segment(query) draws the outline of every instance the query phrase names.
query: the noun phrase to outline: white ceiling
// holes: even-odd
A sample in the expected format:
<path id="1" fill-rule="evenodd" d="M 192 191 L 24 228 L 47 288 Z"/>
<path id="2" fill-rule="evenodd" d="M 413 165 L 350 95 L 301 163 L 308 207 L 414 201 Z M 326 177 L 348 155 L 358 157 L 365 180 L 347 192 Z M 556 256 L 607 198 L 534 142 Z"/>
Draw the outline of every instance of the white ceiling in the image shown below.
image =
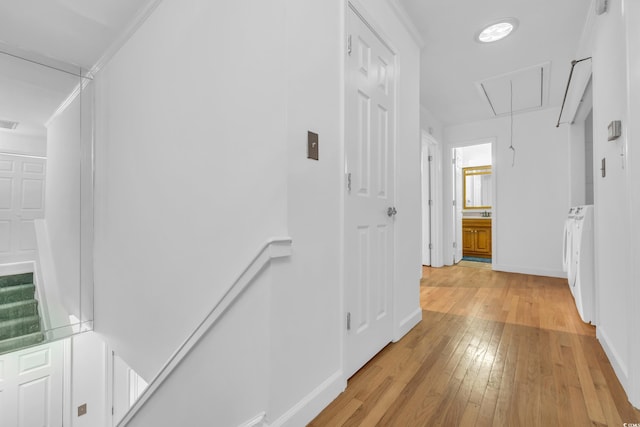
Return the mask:
<path id="1" fill-rule="evenodd" d="M 494 117 L 489 104 L 479 88 L 480 81 L 549 62 L 548 106 L 560 106 L 570 66 L 580 37 L 591 0 L 397 0 L 404 6 L 425 39 L 421 68 L 421 103 L 446 124 L 462 123 Z M 99 61 L 102 56 L 142 10 L 156 0 L 1 0 L 0 5 L 0 49 L 29 53 L 89 69 Z M 43 131 L 43 120 L 51 116 L 70 92 L 70 79 L 48 69 L 49 78 L 37 77 L 33 64 L 22 64 L 25 68 L 22 72 L 14 59 L 0 57 L 0 119 L 22 121 L 22 132 L 29 131 L 27 121 Z M 480 44 L 474 41 L 474 35 L 485 25 L 503 17 L 516 17 L 521 23 L 513 36 L 492 44 Z M 520 97 L 518 89 L 514 88 L 514 101 Z M 502 86 L 495 93 L 505 93 Z M 39 104 L 34 101 L 39 98 L 45 100 Z"/>
<path id="2" fill-rule="evenodd" d="M 548 101 L 542 108 L 561 105 L 570 68 L 570 63 L 576 53 L 591 0 L 398 0 L 404 7 L 424 39 L 421 63 L 421 103 L 446 125 L 471 122 L 496 117 L 477 84 L 481 81 L 549 62 Z M 519 27 L 512 35 L 496 43 L 480 44 L 473 37 L 485 26 L 503 17 L 513 17 L 519 20 Z M 514 83 L 514 108 L 517 99 L 523 95 Z M 508 92 L 503 89 L 497 90 L 508 97 Z M 508 104 L 510 99 L 503 99 L 502 104 Z"/>
<path id="3" fill-rule="evenodd" d="M 140 12 L 155 0 L 0 0 L 0 50 L 77 73 L 80 67 L 86 71 L 92 68 L 132 23 Z M 44 135 L 44 124 L 72 92 L 79 82 L 79 77 L 27 62 L 5 54 L 0 54 L 0 119 L 21 122 L 15 131 L 0 130 L 25 135 Z"/>
<path id="4" fill-rule="evenodd" d="M 0 5 L 0 40 L 8 45 L 13 46 L 87 69 L 93 66 L 121 33 L 131 22 L 141 8 L 152 0 L 1 0 Z"/>

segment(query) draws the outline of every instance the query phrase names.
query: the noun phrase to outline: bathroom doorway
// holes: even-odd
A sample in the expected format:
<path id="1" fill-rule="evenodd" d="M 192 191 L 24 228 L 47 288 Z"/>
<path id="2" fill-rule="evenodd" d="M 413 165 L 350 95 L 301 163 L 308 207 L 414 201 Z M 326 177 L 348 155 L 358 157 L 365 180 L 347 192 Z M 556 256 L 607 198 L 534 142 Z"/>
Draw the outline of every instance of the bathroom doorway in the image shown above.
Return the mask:
<path id="1" fill-rule="evenodd" d="M 493 243 L 495 208 L 495 187 L 493 153 L 493 140 L 475 141 L 475 142 L 452 148 L 453 178 L 453 207 L 452 212 L 454 228 L 453 233 L 454 238 L 453 263 L 457 264 L 462 261 L 476 263 L 493 263 L 495 249 Z"/>

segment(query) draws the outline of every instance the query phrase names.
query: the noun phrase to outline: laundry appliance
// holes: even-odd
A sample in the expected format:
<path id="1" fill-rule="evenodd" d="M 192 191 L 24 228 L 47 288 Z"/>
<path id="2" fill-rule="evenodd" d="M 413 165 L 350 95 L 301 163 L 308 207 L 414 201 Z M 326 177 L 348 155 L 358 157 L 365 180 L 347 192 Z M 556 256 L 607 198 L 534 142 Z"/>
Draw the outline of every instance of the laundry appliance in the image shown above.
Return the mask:
<path id="1" fill-rule="evenodd" d="M 566 267 L 570 289 L 572 293 L 580 316 L 584 322 L 595 324 L 595 283 L 594 260 L 594 232 L 593 205 L 571 207 L 565 225 L 563 252 L 563 268 Z"/>

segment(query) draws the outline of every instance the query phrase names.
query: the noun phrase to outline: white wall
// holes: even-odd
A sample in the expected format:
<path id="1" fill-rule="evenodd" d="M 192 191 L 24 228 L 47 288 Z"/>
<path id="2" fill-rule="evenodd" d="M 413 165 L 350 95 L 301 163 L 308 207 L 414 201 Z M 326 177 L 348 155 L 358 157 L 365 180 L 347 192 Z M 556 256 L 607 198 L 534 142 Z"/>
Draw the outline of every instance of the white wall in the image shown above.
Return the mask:
<path id="1" fill-rule="evenodd" d="M 346 4 L 343 0 L 227 3 L 165 0 L 96 78 L 97 133 L 96 234 L 96 328 L 131 367 L 149 380 L 202 318 L 267 237 L 288 234 L 293 238 L 293 256 L 268 270 L 269 279 L 244 297 L 233 320 L 212 333 L 211 340 L 193 353 L 160 394 L 135 421 L 141 425 L 175 413 L 184 422 L 198 422 L 203 412 L 187 410 L 191 406 L 222 399 L 214 416 L 230 423 L 251 417 L 262 406 L 271 425 L 304 425 L 344 388 L 346 382 L 342 375 L 344 328 L 342 270 L 343 113 L 344 27 Z M 420 157 L 418 87 L 419 50 L 384 0 L 362 1 L 373 21 L 398 49 L 400 70 L 397 163 L 397 252 L 394 338 L 399 338 L 419 320 L 420 234 Z M 306 131 L 320 134 L 319 162 L 306 159 Z M 255 393 L 242 396 L 231 389 L 227 397 L 215 395 L 237 379 L 239 388 L 255 386 Z M 178 398 L 181 413 L 163 402 Z M 255 384 L 245 385 L 251 375 L 239 377 L 248 367 Z M 258 337 L 245 348 L 242 337 Z M 193 374 L 201 374 L 197 382 L 190 382 Z M 217 384 L 222 372 L 229 378 Z"/>
<path id="2" fill-rule="evenodd" d="M 462 147 L 460 151 L 461 167 L 480 166 L 492 165 L 492 148 L 490 143 L 478 143 L 480 144 L 464 147 Z"/>
<path id="3" fill-rule="evenodd" d="M 632 185 L 627 193 L 630 219 L 629 232 L 631 243 L 629 256 L 630 262 L 629 267 L 630 280 L 628 284 L 630 291 L 628 301 L 628 324 L 633 325 L 629 329 L 629 358 L 632 362 L 629 367 L 629 379 L 626 389 L 631 401 L 636 407 L 640 407 L 640 348 L 640 342 L 635 334 L 640 324 L 640 310 L 636 310 L 640 305 L 640 289 L 637 285 L 640 274 L 640 221 L 636 221 L 640 216 L 640 192 Z M 640 112 L 640 44 L 640 2 L 627 2 L 625 16 L 626 23 L 627 57 L 627 77 L 629 86 L 627 91 L 628 117 L 637 117 Z M 628 178 L 630 182 L 636 183 L 640 182 L 640 148 L 637 143 L 630 143 L 628 147 L 627 156 Z M 627 121 L 627 137 L 629 141 L 640 141 L 640 121 Z"/>
<path id="4" fill-rule="evenodd" d="M 597 167 L 604 157 L 607 162 L 607 174 L 604 178 L 597 172 L 595 176 L 595 239 L 596 257 L 597 334 L 621 382 L 627 391 L 634 405 L 640 406 L 640 396 L 634 386 L 634 373 L 637 381 L 639 355 L 632 345 L 637 339 L 638 318 L 633 315 L 637 308 L 637 300 L 633 300 L 639 276 L 631 274 L 634 270 L 631 250 L 638 238 L 638 234 L 631 235 L 637 216 L 631 217 L 635 183 L 631 186 L 630 169 L 638 168 L 638 158 L 627 158 L 628 148 L 633 146 L 629 127 L 633 121 L 627 108 L 635 99 L 628 95 L 628 75 L 638 75 L 638 63 L 627 64 L 627 30 L 640 24 L 637 7 L 634 15 L 624 15 L 630 12 L 623 9 L 621 0 L 611 0 L 607 13 L 596 18 L 593 30 L 594 36 L 590 53 L 593 57 L 593 86 L 594 162 Z M 623 135 L 616 141 L 607 142 L 607 126 L 613 120 L 622 120 Z M 628 38 L 633 41 L 629 48 L 629 53 L 637 48 L 635 39 Z"/>
<path id="5" fill-rule="evenodd" d="M 81 143 L 81 128 L 86 142 L 90 127 L 82 129 L 80 116 L 82 104 L 79 96 L 65 110 L 51 120 L 47 129 L 47 166 L 45 200 L 45 219 L 56 276 L 55 281 L 44 284 L 57 283 L 57 293 L 68 313 L 84 320 L 86 316 L 80 314 L 80 273 L 81 239 L 87 239 L 87 228 L 81 234 L 81 208 L 86 208 L 89 195 L 81 196 L 81 192 L 90 188 L 91 168 L 84 164 L 86 152 Z M 90 102 L 92 94 L 88 93 L 83 100 Z M 84 259 L 85 263 L 91 259 Z"/>
<path id="6" fill-rule="evenodd" d="M 271 343 L 268 318 L 271 310 L 269 303 L 271 290 L 279 288 L 269 269 L 260 274 L 237 302 L 203 338 L 195 349 L 180 364 L 127 426 L 133 427 L 162 426 L 237 426 L 267 409 L 269 395 L 268 385 L 271 378 L 269 350 Z"/>
<path id="7" fill-rule="evenodd" d="M 443 123 L 429 110 L 421 105 L 420 112 L 420 123 L 422 134 L 422 153 L 423 165 L 428 161 L 428 152 L 432 156 L 431 167 L 431 184 L 425 175 L 428 168 L 423 168 L 422 187 L 423 194 L 422 207 L 423 215 L 422 222 L 423 234 L 422 248 L 424 252 L 423 263 L 427 261 L 426 253 L 429 242 L 432 244 L 430 265 L 434 267 L 440 267 L 444 266 L 443 255 L 443 240 L 444 236 L 442 212 L 443 211 L 442 182 L 443 176 L 442 172 L 443 164 Z M 427 186 L 431 186 L 431 196 L 432 202 L 430 219 L 427 213 L 428 208 L 428 190 Z M 431 226 L 429 231 L 429 222 Z"/>
<path id="8" fill-rule="evenodd" d="M 443 141 L 444 135 L 444 126 L 442 122 L 438 119 L 436 115 L 428 109 L 421 105 L 420 110 L 420 125 L 422 130 L 430 134 L 439 142 Z"/>
<path id="9" fill-rule="evenodd" d="M 345 386 L 340 374 L 342 353 L 341 340 L 342 332 L 341 251 L 342 143 L 342 51 L 344 2 L 338 1 L 288 0 L 286 4 L 286 40 L 283 47 L 286 53 L 287 149 L 287 211 L 288 231 L 293 240 L 293 257 L 274 271 L 277 285 L 273 288 L 270 300 L 273 315 L 270 324 L 272 338 L 270 373 L 275 380 L 270 384 L 268 413 L 270 421 L 275 421 L 328 380 L 327 384 L 315 393 L 320 396 L 318 407 L 331 400 Z M 307 130 L 319 134 L 319 161 L 307 159 Z"/>
<path id="10" fill-rule="evenodd" d="M 201 0 L 187 1 L 165 0 L 96 77 L 96 328 L 125 361 L 149 381 L 174 351 L 204 317 L 268 238 L 286 234 L 286 152 L 285 113 L 284 12 L 283 2 L 260 2 L 224 3 Z"/>
<path id="11" fill-rule="evenodd" d="M 15 134 L 15 131 L 4 130 L 0 130 L 0 153 L 4 153 L 24 155 L 37 156 L 43 157 L 46 156 L 46 136 L 36 136 Z"/>
<path id="12" fill-rule="evenodd" d="M 512 153 L 510 149 L 510 119 L 506 117 L 449 127 L 445 128 L 445 139 L 448 147 L 466 142 L 495 137 L 497 146 L 493 167 L 493 177 L 496 181 L 496 205 L 493 210 L 493 223 L 496 238 L 493 242 L 494 270 L 563 277 L 561 265 L 563 224 L 569 205 L 568 132 L 566 127 L 555 128 L 559 108 L 514 115 L 513 144 L 516 150 L 515 166 L 512 167 Z M 444 161 L 445 192 L 445 252 L 451 250 L 453 219 L 449 208 L 452 202 L 451 168 L 451 162 Z M 445 260 L 452 260 L 450 251 Z M 446 148 L 445 157 L 451 151 Z"/>
<path id="13" fill-rule="evenodd" d="M 71 343 L 71 402 L 69 410 L 71 423 L 69 427 L 106 427 L 107 410 L 106 406 L 107 398 L 105 394 L 107 381 L 106 374 L 107 355 L 105 344 L 99 336 L 91 331 L 70 337 Z M 87 414 L 78 417 L 77 408 L 83 404 L 87 404 Z"/>

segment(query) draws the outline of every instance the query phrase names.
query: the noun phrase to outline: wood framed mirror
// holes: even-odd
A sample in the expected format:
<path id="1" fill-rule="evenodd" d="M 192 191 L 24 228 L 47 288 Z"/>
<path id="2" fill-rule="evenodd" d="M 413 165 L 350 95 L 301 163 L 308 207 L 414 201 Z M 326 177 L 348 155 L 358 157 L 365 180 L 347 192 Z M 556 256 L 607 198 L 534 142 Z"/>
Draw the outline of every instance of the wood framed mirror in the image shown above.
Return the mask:
<path id="1" fill-rule="evenodd" d="M 464 199 L 463 209 L 490 209 L 492 197 L 492 169 L 491 165 L 486 165 L 482 166 L 468 167 L 463 168 L 463 201 Z"/>

